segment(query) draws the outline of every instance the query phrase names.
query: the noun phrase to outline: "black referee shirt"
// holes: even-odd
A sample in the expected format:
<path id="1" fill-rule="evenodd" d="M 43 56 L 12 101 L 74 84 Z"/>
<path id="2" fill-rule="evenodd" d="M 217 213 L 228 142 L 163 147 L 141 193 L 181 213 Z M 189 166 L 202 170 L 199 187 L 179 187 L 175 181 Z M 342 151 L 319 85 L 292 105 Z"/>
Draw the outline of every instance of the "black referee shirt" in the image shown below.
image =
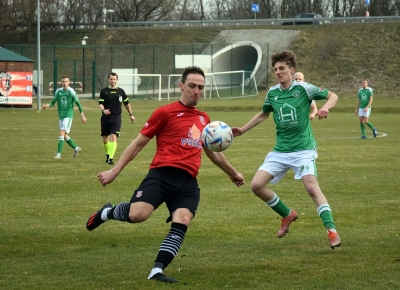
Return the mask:
<path id="1" fill-rule="evenodd" d="M 129 104 L 129 100 L 124 90 L 118 87 L 114 89 L 109 88 L 111 87 L 106 87 L 101 90 L 99 100 L 99 105 L 101 104 L 103 105 L 105 109 L 109 109 L 111 113 L 111 115 L 119 115 L 122 113 L 122 109 L 121 102 L 125 105 Z"/>

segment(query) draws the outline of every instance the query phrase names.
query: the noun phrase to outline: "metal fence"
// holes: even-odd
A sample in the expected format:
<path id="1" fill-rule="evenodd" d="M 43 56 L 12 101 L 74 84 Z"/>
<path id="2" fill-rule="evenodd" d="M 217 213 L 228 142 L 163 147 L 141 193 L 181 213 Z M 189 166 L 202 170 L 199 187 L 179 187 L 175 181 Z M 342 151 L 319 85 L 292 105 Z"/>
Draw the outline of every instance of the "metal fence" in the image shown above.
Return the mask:
<path id="1" fill-rule="evenodd" d="M 77 93 L 92 94 L 92 98 L 104 87 L 108 85 L 106 77 L 113 69 L 135 68 L 139 74 L 160 74 L 165 75 L 182 73 L 183 68 L 177 67 L 175 59 L 177 55 L 193 56 L 193 62 L 196 55 L 207 55 L 211 57 L 216 53 L 222 49 L 228 47 L 233 44 L 225 43 L 199 43 L 197 44 L 163 45 L 159 44 L 155 45 L 147 45 L 143 44 L 131 45 L 62 46 L 63 45 L 41 45 L 41 68 L 43 71 L 43 95 L 52 95 L 54 91 L 54 85 L 58 83 L 62 75 L 68 75 L 71 81 L 79 87 Z M 35 61 L 34 69 L 37 69 L 37 45 L 8 45 L 4 46 L 9 50 L 31 59 Z M 248 52 L 245 52 L 246 58 L 242 58 L 241 69 L 250 70 L 254 64 L 255 60 L 254 51 L 250 46 Z M 148 91 L 154 91 L 153 87 L 158 85 L 155 80 L 147 80 L 143 83 Z M 233 71 L 238 69 L 233 61 L 224 67 L 224 71 Z M 235 50 L 227 51 L 233 55 L 227 59 L 235 59 Z M 209 72 L 215 72 L 211 61 L 211 65 Z M 163 87 L 168 85 L 166 81 Z"/>
<path id="2" fill-rule="evenodd" d="M 135 27 L 139 28 L 148 27 L 177 27 L 200 26 L 249 26 L 280 25 L 284 22 L 293 22 L 296 26 L 295 20 L 299 20 L 294 18 L 280 18 L 278 19 L 248 19 L 226 20 L 193 20 L 171 21 L 148 21 L 126 22 L 110 22 L 105 25 L 108 27 Z M 317 19 L 322 22 L 320 23 L 327 24 L 359 23 L 394 22 L 400 22 L 400 16 L 377 16 L 375 17 L 331 17 L 321 18 Z"/>

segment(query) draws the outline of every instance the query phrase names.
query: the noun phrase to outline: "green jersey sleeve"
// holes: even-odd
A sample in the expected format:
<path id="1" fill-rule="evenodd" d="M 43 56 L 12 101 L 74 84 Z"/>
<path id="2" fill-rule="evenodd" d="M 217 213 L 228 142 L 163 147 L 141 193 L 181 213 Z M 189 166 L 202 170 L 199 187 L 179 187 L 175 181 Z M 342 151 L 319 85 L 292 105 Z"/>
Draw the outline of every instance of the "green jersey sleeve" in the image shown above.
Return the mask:
<path id="1" fill-rule="evenodd" d="M 75 91 L 72 91 L 72 93 L 73 99 L 75 103 L 78 107 L 80 113 L 84 112 L 83 111 L 83 109 L 78 97 L 77 96 Z"/>

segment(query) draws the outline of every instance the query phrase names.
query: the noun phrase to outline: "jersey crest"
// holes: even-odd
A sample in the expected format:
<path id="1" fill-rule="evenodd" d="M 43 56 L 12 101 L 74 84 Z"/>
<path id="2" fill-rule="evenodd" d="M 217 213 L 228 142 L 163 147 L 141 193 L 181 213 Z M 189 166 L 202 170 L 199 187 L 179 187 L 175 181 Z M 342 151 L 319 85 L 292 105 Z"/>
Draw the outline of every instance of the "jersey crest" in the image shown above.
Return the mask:
<path id="1" fill-rule="evenodd" d="M 200 120 L 200 121 L 204 126 L 205 124 L 205 120 L 203 116 L 199 116 Z"/>

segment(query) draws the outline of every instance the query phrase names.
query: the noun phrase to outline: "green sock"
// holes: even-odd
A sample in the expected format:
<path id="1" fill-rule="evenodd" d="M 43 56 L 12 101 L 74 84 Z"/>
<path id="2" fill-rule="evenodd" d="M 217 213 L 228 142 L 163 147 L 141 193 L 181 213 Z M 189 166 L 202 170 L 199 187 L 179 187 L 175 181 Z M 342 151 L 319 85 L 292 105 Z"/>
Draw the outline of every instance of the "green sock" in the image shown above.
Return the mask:
<path id="1" fill-rule="evenodd" d="M 274 193 L 274 197 L 270 200 L 266 202 L 269 207 L 270 207 L 281 216 L 284 217 L 288 216 L 289 215 L 291 210 L 283 203 L 277 195 L 278 194 Z"/>
<path id="2" fill-rule="evenodd" d="M 360 123 L 360 125 L 361 131 L 363 136 L 366 136 L 365 126 L 364 123 Z"/>
<path id="3" fill-rule="evenodd" d="M 63 148 L 64 142 L 64 137 L 61 137 L 60 135 L 58 142 L 58 150 L 57 152 L 61 154 Z"/>
<path id="4" fill-rule="evenodd" d="M 71 139 L 73 138 L 68 137 L 66 140 L 68 145 L 72 147 L 74 149 L 77 147 L 73 140 Z"/>
<path id="5" fill-rule="evenodd" d="M 109 151 L 108 149 L 109 158 L 112 159 L 113 159 L 115 152 L 116 152 L 117 144 L 116 142 L 108 142 L 108 147 Z"/>
<path id="6" fill-rule="evenodd" d="M 317 211 L 323 223 L 325 228 L 334 229 L 335 229 L 333 218 L 329 204 L 326 203 L 321 205 L 317 208 Z"/>
<path id="7" fill-rule="evenodd" d="M 367 122 L 369 123 L 366 123 L 371 130 L 374 130 L 375 129 L 372 123 L 371 122 Z"/>

